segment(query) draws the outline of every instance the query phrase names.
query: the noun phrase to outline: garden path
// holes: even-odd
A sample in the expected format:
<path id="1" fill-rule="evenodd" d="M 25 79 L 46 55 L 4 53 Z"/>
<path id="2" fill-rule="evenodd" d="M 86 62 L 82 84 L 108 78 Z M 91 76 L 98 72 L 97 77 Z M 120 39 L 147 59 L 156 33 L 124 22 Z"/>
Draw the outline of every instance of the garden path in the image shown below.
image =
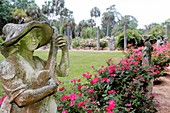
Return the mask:
<path id="1" fill-rule="evenodd" d="M 156 98 L 160 104 L 159 108 L 158 109 L 158 113 L 170 113 L 170 70 L 167 72 L 167 75 L 163 77 L 158 78 L 158 79 L 155 83 L 153 87 L 153 93 L 157 94 L 156 95 Z M 170 67 L 168 68 L 170 69 Z"/>

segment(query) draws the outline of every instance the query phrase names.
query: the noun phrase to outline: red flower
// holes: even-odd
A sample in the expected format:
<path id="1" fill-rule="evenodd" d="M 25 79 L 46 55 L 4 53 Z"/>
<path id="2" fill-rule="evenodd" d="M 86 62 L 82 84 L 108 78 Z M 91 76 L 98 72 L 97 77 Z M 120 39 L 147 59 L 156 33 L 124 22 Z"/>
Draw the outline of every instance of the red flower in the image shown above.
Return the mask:
<path id="1" fill-rule="evenodd" d="M 68 113 L 68 111 L 67 110 L 63 110 L 62 113 Z"/>
<path id="2" fill-rule="evenodd" d="M 69 99 L 73 101 L 74 100 L 76 100 L 77 96 L 76 94 L 70 94 L 69 97 Z"/>
<path id="3" fill-rule="evenodd" d="M 77 82 L 81 82 L 81 79 L 78 79 Z"/>
<path id="4" fill-rule="evenodd" d="M 113 108 L 115 108 L 116 104 L 114 100 L 109 100 L 108 104 L 109 104 L 106 108 L 107 111 L 112 111 Z"/>
<path id="5" fill-rule="evenodd" d="M 80 90 L 82 87 L 83 86 L 79 85 L 76 87 Z"/>
<path id="6" fill-rule="evenodd" d="M 91 110 L 86 110 L 87 113 L 93 113 L 93 111 Z"/>
<path id="7" fill-rule="evenodd" d="M 103 78 L 101 82 L 102 82 L 102 83 L 106 81 L 106 82 L 110 82 L 110 79 L 108 78 Z"/>
<path id="8" fill-rule="evenodd" d="M 88 72 L 83 74 L 82 75 L 82 76 L 88 79 L 92 77 L 92 75 Z"/>
<path id="9" fill-rule="evenodd" d="M 127 104 L 125 104 L 125 106 L 130 107 L 132 105 L 129 103 Z"/>
<path id="10" fill-rule="evenodd" d="M 82 93 L 79 93 L 78 96 L 82 96 Z"/>
<path id="11" fill-rule="evenodd" d="M 84 104 L 84 102 L 79 102 L 78 105 L 78 107 L 82 107 Z"/>
<path id="12" fill-rule="evenodd" d="M 91 86 L 92 85 L 97 83 L 100 79 L 101 78 L 94 78 L 94 79 L 90 81 Z"/>
<path id="13" fill-rule="evenodd" d="M 58 91 L 64 91 L 66 89 L 63 87 L 58 89 L 60 90 Z"/>
<path id="14" fill-rule="evenodd" d="M 98 74 L 101 74 L 105 71 L 100 69 L 99 69 L 98 72 Z"/>
<path id="15" fill-rule="evenodd" d="M 156 95 L 157 94 L 152 94 L 152 98 L 153 96 L 155 99 Z"/>
<path id="16" fill-rule="evenodd" d="M 74 78 L 71 80 L 71 84 L 72 83 L 76 84 L 76 78 Z"/>
<path id="17" fill-rule="evenodd" d="M 110 74 L 111 77 L 115 77 L 117 75 L 115 74 Z"/>
<path id="18" fill-rule="evenodd" d="M 88 93 L 92 94 L 94 91 L 94 89 L 90 89 L 89 88 Z"/>
<path id="19" fill-rule="evenodd" d="M 65 100 L 69 99 L 69 96 L 65 95 L 63 96 L 62 96 L 61 100 Z"/>
<path id="20" fill-rule="evenodd" d="M 75 104 L 75 102 L 73 101 L 70 102 L 70 107 L 74 106 Z"/>
<path id="21" fill-rule="evenodd" d="M 139 57 L 137 57 L 136 60 L 139 61 L 142 59 Z"/>
<path id="22" fill-rule="evenodd" d="M 112 90 L 108 91 L 108 94 L 115 94 L 117 92 L 115 90 Z"/>

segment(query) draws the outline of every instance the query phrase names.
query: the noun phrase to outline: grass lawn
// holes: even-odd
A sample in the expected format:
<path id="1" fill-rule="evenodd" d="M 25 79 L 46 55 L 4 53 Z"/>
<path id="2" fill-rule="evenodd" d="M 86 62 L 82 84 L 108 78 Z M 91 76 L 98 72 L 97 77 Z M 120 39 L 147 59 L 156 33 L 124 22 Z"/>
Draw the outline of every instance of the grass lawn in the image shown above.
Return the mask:
<path id="1" fill-rule="evenodd" d="M 69 52 L 70 60 L 70 67 L 69 76 L 67 77 L 59 77 L 59 80 L 63 81 L 65 83 L 69 83 L 69 81 L 73 78 L 82 78 L 81 74 L 88 72 L 93 72 L 93 68 L 92 70 L 91 66 L 95 66 L 93 67 L 98 68 L 102 66 L 102 65 L 106 65 L 105 61 L 106 62 L 109 58 L 112 58 L 115 63 L 116 63 L 123 57 L 123 53 L 121 52 L 93 52 L 75 51 L 71 51 Z M 47 59 L 48 53 L 48 51 L 36 51 L 35 54 L 44 59 Z M 4 94 L 1 84 L 0 85 L 0 96 L 1 98 Z M 59 57 L 56 59 L 60 60 L 59 59 L 61 55 L 61 52 L 58 53 Z M 0 61 L 4 60 L 3 59 L 2 55 L 1 57 L 0 55 Z"/>

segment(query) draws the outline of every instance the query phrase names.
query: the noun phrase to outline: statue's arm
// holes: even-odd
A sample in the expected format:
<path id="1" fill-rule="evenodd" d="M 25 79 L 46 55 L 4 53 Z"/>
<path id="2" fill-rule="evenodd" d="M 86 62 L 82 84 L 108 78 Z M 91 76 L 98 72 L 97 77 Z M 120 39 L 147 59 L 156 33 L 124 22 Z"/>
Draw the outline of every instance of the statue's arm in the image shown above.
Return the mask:
<path id="1" fill-rule="evenodd" d="M 63 46 L 65 47 L 61 47 L 62 53 L 61 59 L 59 65 L 56 66 L 56 69 L 57 75 L 61 77 L 68 76 L 69 70 L 69 52 L 67 48 L 67 46 Z"/>
<path id="2" fill-rule="evenodd" d="M 55 36 L 57 37 L 55 41 L 56 42 L 56 46 L 55 46 L 56 48 L 60 48 L 61 50 L 61 58 L 58 65 L 56 62 L 56 68 L 55 73 L 59 76 L 64 77 L 62 76 L 67 76 L 69 71 L 69 52 L 67 47 L 67 43 L 63 36 Z M 49 66 L 50 68 L 50 64 L 54 62 L 51 62 L 53 51 L 54 49 L 53 48 L 54 46 L 52 44 L 54 43 L 51 43 L 51 45 L 49 52 L 48 59 L 46 63 L 47 68 L 47 70 Z M 56 49 L 57 51 L 59 50 L 57 49 Z"/>
<path id="3" fill-rule="evenodd" d="M 14 100 L 17 105 L 21 107 L 29 105 L 39 101 L 48 96 L 51 94 L 53 94 L 56 90 L 57 85 L 55 81 L 51 79 L 50 81 L 49 79 L 49 85 L 47 85 L 37 89 L 30 89 L 26 90 L 20 94 L 20 95 L 15 98 L 15 100 Z"/>

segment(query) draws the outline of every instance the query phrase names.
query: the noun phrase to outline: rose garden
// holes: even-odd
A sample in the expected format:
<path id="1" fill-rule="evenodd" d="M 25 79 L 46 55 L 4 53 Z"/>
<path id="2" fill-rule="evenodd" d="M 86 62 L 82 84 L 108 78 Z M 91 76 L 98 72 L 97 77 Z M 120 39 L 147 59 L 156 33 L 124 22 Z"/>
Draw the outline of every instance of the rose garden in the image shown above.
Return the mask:
<path id="1" fill-rule="evenodd" d="M 170 93 L 170 80 L 169 76 L 170 68 L 170 53 L 169 32 L 170 18 L 160 24 L 154 23 L 146 25 L 144 29 L 137 29 L 138 21 L 133 15 L 122 15 L 116 10 L 115 5 L 110 5 L 102 15 L 100 27 L 96 25 L 96 18 L 101 16 L 99 8 L 95 7 L 90 11 L 91 19 L 81 21 L 76 25 L 72 11 L 65 7 L 65 0 L 60 0 L 46 1 L 40 9 L 34 0 L 18 1 L 2 0 L 0 3 L 0 22 L 0 83 L 0 113 L 170 113 L 170 103 L 168 104 L 170 100 L 169 91 Z"/>

